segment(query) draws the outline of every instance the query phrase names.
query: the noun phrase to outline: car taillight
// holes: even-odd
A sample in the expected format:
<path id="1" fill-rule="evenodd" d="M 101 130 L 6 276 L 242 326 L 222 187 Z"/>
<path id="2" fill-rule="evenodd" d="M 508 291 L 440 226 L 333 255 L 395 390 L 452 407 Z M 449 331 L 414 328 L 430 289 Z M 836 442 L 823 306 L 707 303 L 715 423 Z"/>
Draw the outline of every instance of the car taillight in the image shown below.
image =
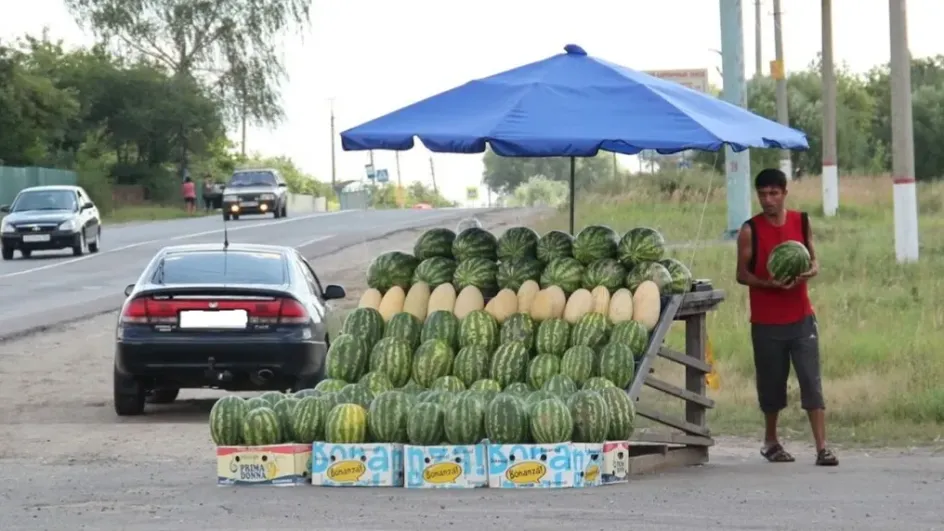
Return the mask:
<path id="1" fill-rule="evenodd" d="M 246 300 L 242 299 L 228 300 L 163 299 L 139 298 L 129 302 L 121 316 L 121 322 L 128 324 L 174 325 L 178 323 L 180 311 L 197 310 L 209 311 L 242 310 L 247 311 L 248 325 L 289 325 L 308 324 L 309 314 L 303 304 L 292 298 L 283 298 L 271 300 Z"/>
<path id="2" fill-rule="evenodd" d="M 305 307 L 300 303 L 294 299 L 285 298 L 281 300 L 281 305 L 279 319 L 280 324 L 307 324 L 309 321 L 309 315 Z"/>
<path id="3" fill-rule="evenodd" d="M 122 313 L 121 320 L 123 323 L 134 324 L 148 324 L 148 319 L 147 304 L 145 299 L 132 299 L 127 305 Z"/>

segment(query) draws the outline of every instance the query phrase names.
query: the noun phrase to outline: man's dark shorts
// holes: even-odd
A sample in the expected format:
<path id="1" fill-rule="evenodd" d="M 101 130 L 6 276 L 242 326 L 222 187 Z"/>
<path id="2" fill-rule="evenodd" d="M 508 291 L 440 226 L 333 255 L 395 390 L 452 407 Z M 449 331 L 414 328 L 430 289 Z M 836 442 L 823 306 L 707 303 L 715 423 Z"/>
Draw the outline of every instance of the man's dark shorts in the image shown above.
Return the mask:
<path id="1" fill-rule="evenodd" d="M 817 322 L 815 316 L 811 315 L 799 322 L 783 325 L 773 325 L 753 324 L 751 328 L 758 398 L 761 410 L 766 413 L 778 412 L 787 406 L 787 385 L 791 362 L 797 374 L 800 390 L 802 408 L 806 410 L 824 409 L 825 405 L 822 390 Z"/>

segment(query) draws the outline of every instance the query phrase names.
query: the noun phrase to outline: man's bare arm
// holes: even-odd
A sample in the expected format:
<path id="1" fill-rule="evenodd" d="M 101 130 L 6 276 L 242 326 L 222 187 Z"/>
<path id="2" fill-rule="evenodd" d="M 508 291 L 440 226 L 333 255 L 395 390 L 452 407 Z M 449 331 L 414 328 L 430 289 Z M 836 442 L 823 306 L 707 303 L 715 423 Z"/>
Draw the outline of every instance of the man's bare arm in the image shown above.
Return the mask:
<path id="1" fill-rule="evenodd" d="M 736 279 L 738 283 L 746 286 L 768 288 L 775 287 L 775 283 L 765 280 L 759 278 L 748 269 L 748 265 L 751 261 L 753 252 L 751 243 L 752 241 L 752 230 L 749 224 L 744 224 L 740 229 L 737 240 L 737 266 Z"/>

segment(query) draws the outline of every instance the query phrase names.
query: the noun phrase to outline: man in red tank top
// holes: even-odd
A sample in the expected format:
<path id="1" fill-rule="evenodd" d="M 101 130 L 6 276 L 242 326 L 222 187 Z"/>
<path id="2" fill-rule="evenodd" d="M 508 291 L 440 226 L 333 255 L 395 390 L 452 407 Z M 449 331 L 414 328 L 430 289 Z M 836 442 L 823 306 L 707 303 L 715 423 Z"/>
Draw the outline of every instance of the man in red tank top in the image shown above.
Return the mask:
<path id="1" fill-rule="evenodd" d="M 786 210 L 787 184 L 785 173 L 775 169 L 763 169 L 756 177 L 754 186 L 763 211 L 743 224 L 738 236 L 737 281 L 749 288 L 752 339 L 759 406 L 765 416 L 765 443 L 760 453 L 771 462 L 791 462 L 795 460 L 779 442 L 777 427 L 779 412 L 787 406 L 787 382 L 792 362 L 800 386 L 801 404 L 808 414 L 817 452 L 815 464 L 823 466 L 838 466 L 838 459 L 826 445 L 824 403 L 821 380 L 817 322 L 808 294 L 807 281 L 818 274 L 819 267 L 813 245 L 813 237 L 806 212 Z M 803 242 L 809 250 L 812 261 L 811 269 L 797 278 L 782 283 L 771 279 L 765 265 L 772 248 L 787 240 Z"/>

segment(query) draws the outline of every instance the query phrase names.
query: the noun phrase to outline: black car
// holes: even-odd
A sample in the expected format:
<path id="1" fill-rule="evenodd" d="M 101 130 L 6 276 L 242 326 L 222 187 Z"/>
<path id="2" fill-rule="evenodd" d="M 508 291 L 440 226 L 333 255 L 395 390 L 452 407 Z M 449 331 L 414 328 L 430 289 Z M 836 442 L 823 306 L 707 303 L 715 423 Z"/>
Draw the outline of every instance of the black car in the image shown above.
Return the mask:
<path id="1" fill-rule="evenodd" d="M 252 214 L 265 214 L 272 213 L 275 218 L 287 217 L 288 213 L 287 208 L 288 199 L 287 184 L 277 170 L 269 169 L 253 169 L 249 170 L 236 170 L 224 188 L 222 200 L 222 212 L 224 220 L 234 219 L 238 220 L 241 215 Z"/>
<path id="2" fill-rule="evenodd" d="M 128 286 L 117 324 L 114 372 L 114 402 L 117 415 L 138 415 L 144 411 L 145 402 L 169 403 L 175 400 L 181 388 L 214 388 L 232 391 L 309 389 L 322 379 L 328 343 L 326 300 L 345 298 L 345 289 L 336 285 L 323 286 L 308 261 L 292 247 L 246 244 L 198 244 L 166 247 L 155 256 L 134 285 Z"/>
<path id="3" fill-rule="evenodd" d="M 83 188 L 76 186 L 63 185 L 59 186 L 41 186 L 25 188 L 19 192 L 11 205 L 0 206 L 0 213 L 6 214 L 0 223 L 0 240 L 2 244 L 2 259 L 11 260 L 15 253 L 18 249 L 24 258 L 29 258 L 33 251 L 71 249 L 75 256 L 83 255 L 87 251 L 94 253 L 99 251 L 101 239 L 101 221 L 98 209 Z"/>

